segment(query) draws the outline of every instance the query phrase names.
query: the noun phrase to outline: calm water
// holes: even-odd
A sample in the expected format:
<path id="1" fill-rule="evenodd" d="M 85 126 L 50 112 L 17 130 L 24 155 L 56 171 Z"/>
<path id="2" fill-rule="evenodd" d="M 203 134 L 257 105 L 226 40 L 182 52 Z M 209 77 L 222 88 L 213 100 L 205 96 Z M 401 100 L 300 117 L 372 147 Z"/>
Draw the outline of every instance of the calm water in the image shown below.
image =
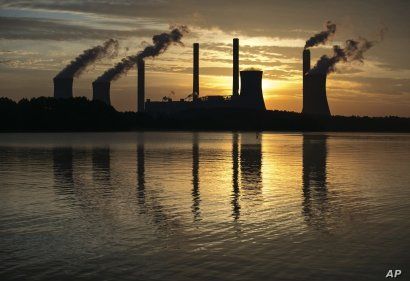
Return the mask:
<path id="1" fill-rule="evenodd" d="M 402 269 L 404 280 L 409 275 L 410 247 L 410 135 L 386 134 L 316 134 L 232 133 L 148 132 L 142 133 L 30 134 L 0 134 L 0 280 L 74 280 L 366 280 L 384 280 L 388 269 Z"/>

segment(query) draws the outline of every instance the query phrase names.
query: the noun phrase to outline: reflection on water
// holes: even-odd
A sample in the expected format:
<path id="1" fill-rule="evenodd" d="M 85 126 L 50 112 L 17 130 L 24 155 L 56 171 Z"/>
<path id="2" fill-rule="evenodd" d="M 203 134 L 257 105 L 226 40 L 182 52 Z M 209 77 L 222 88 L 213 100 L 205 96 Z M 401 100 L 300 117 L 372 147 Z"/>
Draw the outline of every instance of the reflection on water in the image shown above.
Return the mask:
<path id="1" fill-rule="evenodd" d="M 198 137 L 198 133 L 194 132 L 193 135 L 192 156 L 192 194 L 193 199 L 192 210 L 194 216 L 194 220 L 196 221 L 200 219 L 200 203 L 199 178 L 199 150 Z"/>
<path id="2" fill-rule="evenodd" d="M 241 171 L 242 185 L 243 189 L 254 190 L 258 190 L 262 188 L 262 135 L 246 134 L 242 135 L 240 153 L 240 163 Z"/>
<path id="3" fill-rule="evenodd" d="M 327 204 L 327 191 L 326 182 L 327 176 L 326 172 L 327 150 L 327 135 L 313 135 L 305 134 L 303 137 L 303 194 L 304 198 L 303 203 L 303 214 L 305 217 L 307 222 L 321 228 L 323 227 L 324 219 L 324 213 L 326 212 Z"/>
<path id="4" fill-rule="evenodd" d="M 401 250 L 409 243 L 409 221 L 410 207 L 407 199 L 410 194 L 407 186 L 410 179 L 406 169 L 410 164 L 410 135 L 281 134 L 229 133 L 144 133 L 93 135 L 68 135 L 55 139 L 57 135 L 33 135 L 34 143 L 26 143 L 27 137 L 7 136 L 0 140 L 0 233 L 2 237 L 0 244 L 0 276 L 2 280 L 16 280 L 31 276 L 37 281 L 48 277 L 52 279 L 76 279 L 98 280 L 102 278 L 132 280 L 303 280 L 342 279 L 347 280 L 378 279 L 380 270 L 386 264 L 406 268 L 410 256 Z"/>
<path id="5" fill-rule="evenodd" d="M 54 175 L 56 184 L 62 188 L 74 188 L 73 161 L 73 149 L 70 147 L 57 147 L 52 149 L 53 159 L 53 163 Z M 71 192 L 70 190 L 67 192 Z"/>
<path id="6" fill-rule="evenodd" d="M 110 148 L 108 147 L 97 147 L 92 149 L 92 159 L 93 179 L 96 181 L 108 182 L 110 179 Z"/>
<path id="7" fill-rule="evenodd" d="M 239 178 L 238 173 L 239 175 L 239 155 L 238 140 L 239 136 L 238 133 L 233 133 L 232 140 L 232 161 L 233 165 L 232 166 L 232 183 L 233 187 L 232 196 L 232 215 L 234 219 L 234 220 L 238 220 L 240 216 L 240 212 L 239 195 L 240 197 L 238 178 Z"/>

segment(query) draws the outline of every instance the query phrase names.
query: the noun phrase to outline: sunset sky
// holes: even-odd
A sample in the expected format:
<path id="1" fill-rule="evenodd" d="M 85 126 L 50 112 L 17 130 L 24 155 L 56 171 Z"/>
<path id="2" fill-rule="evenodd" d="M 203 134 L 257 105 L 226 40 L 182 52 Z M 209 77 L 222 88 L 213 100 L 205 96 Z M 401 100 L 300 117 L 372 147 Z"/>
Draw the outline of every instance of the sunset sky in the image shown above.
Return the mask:
<path id="1" fill-rule="evenodd" d="M 332 114 L 381 116 L 388 115 L 410 116 L 410 1 L 326 1 L 282 0 L 278 1 L 248 0 L 225 1 L 149 0 L 69 0 L 65 1 L 49 0 L 28 1 L 10 0 L 0 0 L 0 95 L 18 100 L 24 97 L 53 96 L 52 78 L 70 61 L 85 49 L 101 44 L 108 38 L 117 38 L 120 43 L 119 57 L 112 59 L 104 59 L 91 67 L 78 79 L 74 81 L 74 96 L 92 97 L 91 82 L 119 60 L 127 55 L 135 54 L 151 41 L 152 35 L 169 30 L 170 25 L 185 24 L 192 30 L 182 40 L 186 46 L 171 46 L 166 53 L 154 59 L 146 59 L 146 97 L 155 100 L 161 100 L 164 95 L 177 99 L 185 97 L 192 92 L 192 43 L 200 42 L 200 95 L 229 95 L 232 91 L 232 37 L 240 38 L 240 69 L 254 67 L 264 70 L 263 89 L 266 106 L 270 109 L 301 111 L 302 101 L 301 56 L 305 42 L 311 35 L 323 30 L 325 21 L 330 20 L 337 24 L 336 36 L 327 45 L 312 49 L 312 66 L 321 55 L 330 53 L 332 44 L 341 44 L 347 39 L 362 36 L 370 40 L 381 41 L 366 53 L 364 63 L 340 64 L 336 73 L 329 74 L 327 95 Z M 119 110 L 136 110 L 136 71 L 134 70 L 111 84 L 111 99 L 113 106 Z M 382 41 L 380 30 L 387 30 Z"/>

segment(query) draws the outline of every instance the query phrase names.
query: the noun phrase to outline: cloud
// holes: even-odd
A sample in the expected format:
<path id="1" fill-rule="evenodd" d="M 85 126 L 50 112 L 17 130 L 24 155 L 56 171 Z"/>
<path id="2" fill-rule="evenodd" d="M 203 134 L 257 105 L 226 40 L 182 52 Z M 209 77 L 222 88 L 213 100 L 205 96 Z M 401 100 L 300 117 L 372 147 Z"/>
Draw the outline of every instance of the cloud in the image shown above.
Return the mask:
<path id="1" fill-rule="evenodd" d="M 63 41 L 72 40 L 95 39 L 103 40 L 107 38 L 124 38 L 132 36 L 148 37 L 157 31 L 153 29 L 137 29 L 124 31 L 122 30 L 100 29 L 77 25 L 72 25 L 69 21 L 59 20 L 50 20 L 34 18 L 26 18 L 0 17 L 0 24 L 2 27 L 0 30 L 0 39 L 40 40 L 56 40 Z"/>

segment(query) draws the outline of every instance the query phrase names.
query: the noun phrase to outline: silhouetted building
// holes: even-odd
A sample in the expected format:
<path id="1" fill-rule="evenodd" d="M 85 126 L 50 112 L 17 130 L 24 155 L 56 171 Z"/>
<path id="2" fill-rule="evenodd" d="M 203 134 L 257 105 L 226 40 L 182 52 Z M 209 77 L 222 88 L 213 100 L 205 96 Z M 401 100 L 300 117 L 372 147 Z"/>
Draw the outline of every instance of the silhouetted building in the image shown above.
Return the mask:
<path id="1" fill-rule="evenodd" d="M 327 99 L 326 92 L 326 81 L 327 75 L 324 73 L 311 73 L 310 68 L 310 50 L 304 50 L 303 53 L 303 105 L 302 114 L 308 114 L 315 115 L 330 116 L 330 111 Z"/>
<path id="2" fill-rule="evenodd" d="M 106 81 L 95 81 L 92 83 L 93 91 L 93 100 L 96 100 L 101 101 L 107 104 L 107 105 L 111 105 L 110 98 L 110 82 Z"/>
<path id="3" fill-rule="evenodd" d="M 66 99 L 71 98 L 73 97 L 73 93 L 72 89 L 73 85 L 73 78 L 64 78 L 56 77 L 53 79 L 54 87 L 54 98 L 61 99 Z"/>
<path id="4" fill-rule="evenodd" d="M 240 103 L 240 107 L 245 108 L 261 110 L 266 110 L 266 109 L 263 97 L 262 88 L 262 77 L 263 71 L 255 70 L 245 70 L 240 72 L 241 78 L 241 82 Z"/>
<path id="5" fill-rule="evenodd" d="M 233 41 L 233 86 L 232 91 L 233 89 L 232 95 L 234 96 L 238 96 L 239 94 L 239 40 L 238 38 L 234 38 Z"/>
<path id="6" fill-rule="evenodd" d="M 194 43 L 193 46 L 193 92 L 192 96 L 194 101 L 196 101 L 198 99 L 199 95 L 199 45 L 198 43 Z"/>
<path id="7" fill-rule="evenodd" d="M 144 112 L 145 110 L 145 64 L 144 60 L 139 60 L 137 64 L 138 72 L 138 91 L 137 96 L 138 108 L 138 112 Z"/>
<path id="8" fill-rule="evenodd" d="M 182 99 L 178 101 L 167 100 L 165 101 L 152 101 L 148 98 L 145 104 L 145 111 L 152 113 L 164 113 L 169 114 L 184 111 L 196 109 L 237 108 L 260 110 L 266 110 L 262 90 L 262 76 L 263 72 L 258 70 L 245 70 L 240 72 L 241 82 L 241 89 L 240 94 L 238 93 L 239 87 L 239 41 L 236 37 L 233 41 L 233 91 L 232 95 L 223 96 L 219 95 L 215 95 L 199 97 L 199 44 L 195 43 L 193 47 L 194 60 L 193 65 L 193 87 L 192 91 L 193 95 L 193 102 Z"/>

